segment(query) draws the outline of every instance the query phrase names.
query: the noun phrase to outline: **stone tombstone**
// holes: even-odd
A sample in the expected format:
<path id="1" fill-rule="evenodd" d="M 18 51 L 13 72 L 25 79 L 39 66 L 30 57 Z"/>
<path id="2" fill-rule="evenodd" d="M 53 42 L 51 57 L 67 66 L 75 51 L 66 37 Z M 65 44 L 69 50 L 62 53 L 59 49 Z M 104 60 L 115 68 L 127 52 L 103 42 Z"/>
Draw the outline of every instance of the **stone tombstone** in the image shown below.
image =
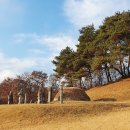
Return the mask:
<path id="1" fill-rule="evenodd" d="M 38 96 L 37 103 L 39 104 L 44 103 L 44 89 L 42 84 L 39 88 L 38 92 Z"/>
<path id="2" fill-rule="evenodd" d="M 22 88 L 21 88 L 18 94 L 19 98 L 18 104 L 23 104 L 24 102 L 24 93 Z"/>
<path id="3" fill-rule="evenodd" d="M 8 104 L 13 104 L 13 93 L 10 91 L 8 95 Z"/>
<path id="4" fill-rule="evenodd" d="M 50 103 L 52 99 L 52 89 L 54 82 L 53 84 L 54 80 L 53 82 L 53 76 L 50 75 L 47 80 L 48 92 L 48 103 Z"/>
<path id="5" fill-rule="evenodd" d="M 60 81 L 60 102 L 62 105 L 63 101 L 63 87 L 66 87 L 68 84 L 68 82 L 66 78 L 65 77 L 65 76 L 61 78 Z"/>
<path id="6" fill-rule="evenodd" d="M 48 88 L 48 103 L 50 103 L 52 99 L 52 87 L 50 85 Z"/>

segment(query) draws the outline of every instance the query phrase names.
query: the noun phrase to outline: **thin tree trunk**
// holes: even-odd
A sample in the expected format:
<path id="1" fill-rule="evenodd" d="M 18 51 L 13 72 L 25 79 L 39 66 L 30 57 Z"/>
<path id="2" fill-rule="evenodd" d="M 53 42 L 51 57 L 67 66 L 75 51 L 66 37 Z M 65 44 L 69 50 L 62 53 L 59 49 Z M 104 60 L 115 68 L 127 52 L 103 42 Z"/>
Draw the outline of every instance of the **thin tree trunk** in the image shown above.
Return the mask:
<path id="1" fill-rule="evenodd" d="M 82 83 L 81 78 L 79 80 L 80 84 L 79 82 L 80 87 L 82 87 Z"/>
<path id="2" fill-rule="evenodd" d="M 102 72 L 101 68 L 98 72 L 98 84 L 101 85 L 102 85 L 102 77 L 101 70 Z"/>
<path id="3" fill-rule="evenodd" d="M 125 75 L 122 68 L 122 61 L 120 59 L 120 68 L 121 72 L 123 75 L 124 78 L 125 76 Z"/>
<path id="4" fill-rule="evenodd" d="M 105 67 L 105 72 L 107 79 L 108 84 L 110 82 L 108 73 L 107 66 L 106 64 Z"/>
<path id="5" fill-rule="evenodd" d="M 93 79 L 92 81 L 93 77 L 92 79 L 92 73 L 90 69 L 89 68 L 89 73 L 90 83 L 90 87 L 94 86 L 93 85 Z"/>
<path id="6" fill-rule="evenodd" d="M 128 75 L 130 78 L 130 69 L 129 71 L 130 67 L 130 54 L 129 52 L 128 59 L 128 66 L 127 67 Z"/>
<path id="7" fill-rule="evenodd" d="M 110 82 L 112 81 L 111 74 L 110 75 L 110 70 L 107 66 L 108 77 Z"/>
<path id="8" fill-rule="evenodd" d="M 118 68 L 114 67 L 112 68 L 115 69 L 123 78 L 124 76 L 124 75 Z"/>
<path id="9" fill-rule="evenodd" d="M 124 75 L 127 76 L 126 72 L 125 71 L 125 66 L 123 62 L 122 61 L 123 71 Z"/>

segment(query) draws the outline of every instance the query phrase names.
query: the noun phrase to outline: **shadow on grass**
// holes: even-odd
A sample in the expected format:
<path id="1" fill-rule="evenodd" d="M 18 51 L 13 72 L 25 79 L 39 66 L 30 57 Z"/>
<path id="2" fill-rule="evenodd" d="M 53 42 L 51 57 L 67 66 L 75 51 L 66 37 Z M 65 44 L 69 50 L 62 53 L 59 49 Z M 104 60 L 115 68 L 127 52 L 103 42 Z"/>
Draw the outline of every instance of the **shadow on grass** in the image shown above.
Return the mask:
<path id="1" fill-rule="evenodd" d="M 118 101 L 114 98 L 100 98 L 102 99 L 93 100 L 96 101 Z"/>

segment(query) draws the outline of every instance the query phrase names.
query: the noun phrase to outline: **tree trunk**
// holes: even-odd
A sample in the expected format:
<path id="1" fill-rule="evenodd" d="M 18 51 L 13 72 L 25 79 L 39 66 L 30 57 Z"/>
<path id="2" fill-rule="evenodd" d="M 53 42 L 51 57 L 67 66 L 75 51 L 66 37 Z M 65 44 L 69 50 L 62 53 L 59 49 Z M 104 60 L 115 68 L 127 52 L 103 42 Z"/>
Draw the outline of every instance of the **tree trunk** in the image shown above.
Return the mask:
<path id="1" fill-rule="evenodd" d="M 81 82 L 82 79 L 80 77 L 79 82 L 80 87 L 82 87 L 82 80 Z"/>
<path id="2" fill-rule="evenodd" d="M 128 75 L 130 78 L 130 69 L 129 71 L 130 67 L 130 54 L 129 52 L 128 59 L 128 66 L 127 67 Z"/>
<path id="3" fill-rule="evenodd" d="M 110 72 L 110 70 L 107 66 L 107 71 L 109 80 L 111 83 L 112 80 Z"/>
<path id="4" fill-rule="evenodd" d="M 122 68 L 122 64 L 123 64 L 121 60 L 120 61 L 120 70 L 123 75 L 123 77 L 127 77 L 126 76 L 124 73 L 123 69 Z"/>
<path id="5" fill-rule="evenodd" d="M 112 68 L 117 71 L 123 78 L 124 76 L 124 75 L 118 68 L 114 67 Z"/>
<path id="6" fill-rule="evenodd" d="M 25 92 L 24 102 L 26 105 L 27 101 L 27 94 Z"/>
<path id="7" fill-rule="evenodd" d="M 101 68 L 99 71 L 98 69 L 98 84 L 101 85 L 102 85 L 102 77 L 101 70 L 102 72 Z"/>
<path id="8" fill-rule="evenodd" d="M 13 104 L 13 94 L 10 90 L 10 92 L 8 96 L 8 104 Z"/>
<path id="9" fill-rule="evenodd" d="M 108 73 L 107 66 L 106 64 L 105 67 L 105 72 L 108 84 L 110 82 Z"/>

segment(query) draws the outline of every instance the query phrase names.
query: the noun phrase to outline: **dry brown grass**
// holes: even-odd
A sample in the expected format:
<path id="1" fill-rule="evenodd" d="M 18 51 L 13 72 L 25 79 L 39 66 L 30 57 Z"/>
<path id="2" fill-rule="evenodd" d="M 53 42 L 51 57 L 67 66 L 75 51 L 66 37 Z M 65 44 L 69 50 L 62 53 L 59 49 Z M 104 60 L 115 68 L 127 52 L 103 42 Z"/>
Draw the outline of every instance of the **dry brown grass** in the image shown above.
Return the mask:
<path id="1" fill-rule="evenodd" d="M 87 91 L 87 93 L 91 99 L 91 100 L 108 101 L 119 101 L 130 100 L 130 78 L 126 79 L 125 79 L 118 82 L 107 85 L 106 86 L 98 87 L 93 88 Z"/>
<path id="2" fill-rule="evenodd" d="M 130 128 L 130 79 L 126 79 L 119 82 L 108 85 L 102 87 L 94 88 L 90 90 L 86 91 L 92 100 L 98 100 L 98 102 L 96 101 L 87 102 L 83 101 L 73 101 L 65 102 L 62 105 L 57 102 L 49 104 L 39 105 L 35 104 L 19 105 L 1 105 L 0 108 L 0 130 L 129 130 Z M 102 101 L 104 102 L 99 102 Z M 108 101 L 110 102 L 105 102 Z"/>
<path id="3" fill-rule="evenodd" d="M 63 127 L 59 124 L 64 124 L 63 128 L 64 127 L 69 123 L 72 122 L 73 125 L 75 121 L 76 123 L 80 122 L 80 120 L 86 119 L 87 122 L 89 118 L 90 119 L 91 119 L 96 116 L 106 115 L 109 111 L 110 112 L 114 111 L 115 112 L 122 109 L 129 108 L 129 104 L 121 103 L 107 103 L 87 102 L 89 103 L 83 102 L 66 102 L 62 105 L 58 103 L 57 103 L 45 105 L 38 105 L 34 104 L 30 105 L 1 105 L 0 108 L 0 130 L 6 130 L 15 129 L 17 130 L 24 129 L 22 130 L 27 129 L 27 130 L 31 129 L 33 130 L 37 128 L 37 130 L 42 129 L 40 128 L 49 129 L 47 128 L 51 129 L 49 130 L 54 129 L 53 126 L 57 127 L 57 124 L 59 128 Z"/>
<path id="4" fill-rule="evenodd" d="M 124 110 L 126 111 L 112 112 L 105 115 L 101 115 L 92 117 L 88 117 L 88 116 L 80 118 L 79 120 L 73 120 L 69 122 L 67 121 L 61 122 L 61 121 L 53 123 L 51 126 L 51 124 L 47 124 L 38 126 L 34 126 L 29 128 L 22 129 L 25 130 L 130 130 L 130 110 Z"/>

